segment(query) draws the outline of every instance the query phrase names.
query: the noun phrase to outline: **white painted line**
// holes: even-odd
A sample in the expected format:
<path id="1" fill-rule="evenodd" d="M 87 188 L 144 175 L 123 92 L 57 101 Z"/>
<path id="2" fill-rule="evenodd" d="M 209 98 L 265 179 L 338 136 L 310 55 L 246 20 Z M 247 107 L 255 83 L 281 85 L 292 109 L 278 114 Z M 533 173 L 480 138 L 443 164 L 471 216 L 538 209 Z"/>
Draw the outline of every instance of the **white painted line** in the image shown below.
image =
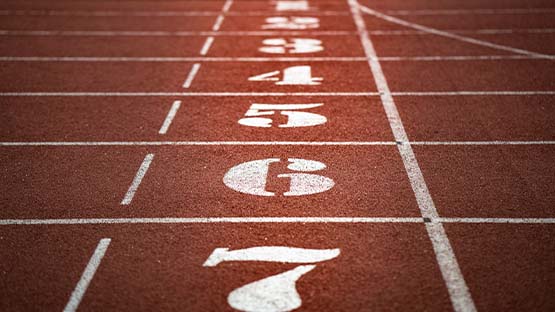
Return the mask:
<path id="1" fill-rule="evenodd" d="M 201 64 L 198 63 L 194 63 L 183 85 L 183 88 L 189 88 L 191 85 L 194 79 L 200 68 Z"/>
<path id="2" fill-rule="evenodd" d="M 410 22 L 379 12 L 357 3 L 357 5 L 363 12 L 389 22 L 407 27 L 432 34 L 445 37 L 464 42 L 472 44 L 510 52 L 525 55 L 539 57 L 547 59 L 555 59 L 555 56 L 548 55 L 502 45 L 497 44 L 460 35 L 451 33 L 433 28 Z"/>
<path id="3" fill-rule="evenodd" d="M 0 142 L 0 147 L 22 147 L 29 146 L 33 147 L 48 146 L 59 146 L 63 147 L 80 146 L 228 146 L 319 146 L 390 146 L 399 144 L 440 146 L 445 145 L 477 146 L 500 145 L 555 145 L 555 141 L 415 141 L 411 142 L 377 141 L 90 141 L 86 142 L 82 141 L 65 142 L 53 141 L 44 141 L 40 142 Z"/>
<path id="4" fill-rule="evenodd" d="M 435 92 L 392 92 L 392 96 L 520 96 L 543 95 L 555 95 L 555 91 L 455 91 Z"/>
<path id="5" fill-rule="evenodd" d="M 77 309 L 80 303 L 102 260 L 111 241 L 108 237 L 100 240 L 81 277 L 74 290 L 73 291 L 69 300 L 63 311 L 66 312 L 75 312 Z"/>
<path id="6" fill-rule="evenodd" d="M 193 218 L 165 217 L 161 218 L 84 218 L 62 219 L 0 219 L 0 226 L 5 225 L 67 225 L 90 224 L 200 224 L 237 223 L 425 223 L 424 219 L 420 217 L 315 217 L 215 217 Z M 431 219 L 429 223 L 435 223 L 439 222 L 446 223 L 477 224 L 555 224 L 555 218 L 438 218 L 436 219 Z"/>
<path id="7" fill-rule="evenodd" d="M 203 57 L 102 57 L 81 57 L 77 56 L 49 57 L 24 57 L 0 56 L 0 62 L 195 62 L 199 61 L 204 62 L 356 62 L 360 61 L 367 62 L 370 58 L 365 57 L 342 57 L 338 56 L 330 57 Z M 525 55 L 478 55 L 474 56 L 383 56 L 376 59 L 383 62 L 414 61 L 454 61 L 497 60 L 518 60 L 545 59 L 541 57 Z M 208 37 L 200 52 L 201 55 L 206 55 L 215 37 Z"/>
<path id="8" fill-rule="evenodd" d="M 477 311 L 447 236 L 441 223 L 426 223 L 426 228 L 434 250 L 436 258 L 446 284 L 454 310 L 458 312 L 470 312 Z M 348 0 L 352 15 L 358 30 L 363 48 L 367 57 L 371 58 L 368 63 L 377 87 L 380 92 L 382 103 L 396 141 L 409 141 L 386 79 L 382 69 L 372 42 L 368 34 L 366 26 L 360 10 L 361 7 L 356 0 Z M 406 170 L 423 218 L 436 219 L 438 214 L 411 146 L 407 144 L 399 144 L 398 148 Z"/>
<path id="9" fill-rule="evenodd" d="M 181 101 L 177 100 L 175 101 L 174 101 L 162 125 L 159 131 L 159 134 L 166 134 L 181 104 Z"/>
<path id="10" fill-rule="evenodd" d="M 147 154 L 144 159 L 133 180 L 125 196 L 121 202 L 121 205 L 129 205 L 132 201 L 136 192 L 138 189 L 153 159 L 154 154 Z"/>
<path id="11" fill-rule="evenodd" d="M 111 37 L 119 36 L 128 37 L 163 37 L 218 36 L 298 36 L 302 35 L 309 36 L 345 36 L 356 35 L 356 31 L 330 30 L 294 31 L 276 30 L 254 31 L 96 31 L 78 30 L 74 31 L 54 30 L 0 30 L 0 36 L 88 36 Z M 451 33 L 462 34 L 481 34 L 488 35 L 522 33 L 536 34 L 549 33 L 555 33 L 555 28 L 524 28 L 520 29 L 449 29 L 444 31 Z M 434 35 L 427 32 L 412 30 L 375 30 L 367 32 L 371 35 L 377 36 Z"/>
<path id="12" fill-rule="evenodd" d="M 219 31 L 224 20 L 225 16 L 229 10 L 233 2 L 233 0 L 226 0 L 226 2 L 225 2 L 221 12 L 218 16 L 212 28 L 213 31 Z"/>
<path id="13" fill-rule="evenodd" d="M 221 14 L 221 11 L 92 11 L 80 11 L 58 10 L 0 10 L 0 15 L 5 16 L 78 16 L 107 17 L 123 16 L 144 17 L 163 17 L 196 16 L 217 16 Z M 226 12 L 226 15 L 233 16 L 266 16 L 271 15 L 274 11 L 233 11 L 231 12 Z M 338 11 L 314 11 L 310 11 L 302 12 L 313 16 L 343 16 L 348 15 L 348 12 Z"/>
<path id="14" fill-rule="evenodd" d="M 423 15 L 483 15 L 518 14 L 536 14 L 555 13 L 555 8 L 515 8 L 511 9 L 462 9 L 438 10 L 390 10 L 385 13 L 392 15 L 410 16 Z"/>
<path id="15" fill-rule="evenodd" d="M 200 55 L 204 55 L 203 56 L 207 54 L 214 40 L 214 37 L 212 36 L 209 37 L 208 36 L 200 51 Z"/>
<path id="16" fill-rule="evenodd" d="M 0 92 L 0 96 L 5 96 L 48 97 L 71 96 L 86 96 L 90 97 L 95 96 L 101 96 L 150 97 L 187 96 L 218 97 L 228 97 L 237 96 L 241 97 L 246 96 L 364 96 L 378 96 L 379 92 Z"/>

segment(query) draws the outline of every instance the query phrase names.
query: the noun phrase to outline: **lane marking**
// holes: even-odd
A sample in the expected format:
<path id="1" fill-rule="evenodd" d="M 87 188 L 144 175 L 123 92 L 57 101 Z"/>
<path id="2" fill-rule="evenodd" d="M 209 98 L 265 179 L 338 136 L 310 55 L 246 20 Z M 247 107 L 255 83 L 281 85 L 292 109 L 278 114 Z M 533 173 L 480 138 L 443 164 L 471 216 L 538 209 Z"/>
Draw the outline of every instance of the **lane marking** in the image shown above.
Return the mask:
<path id="1" fill-rule="evenodd" d="M 466 311 L 471 312 L 476 311 L 474 303 L 455 256 L 448 238 L 441 223 L 426 223 L 426 228 L 434 250 L 439 267 L 447 287 L 454 310 L 459 312 Z M 423 218 L 434 219 L 438 218 L 438 214 L 411 146 L 407 144 L 399 144 L 398 148 Z M 372 58 L 368 63 L 377 87 L 381 94 L 382 103 L 396 141 L 409 141 L 395 103 L 379 61 Z M 353 18 L 359 32 L 361 43 L 367 56 L 373 58 L 377 57 L 373 44 L 367 32 L 367 28 L 361 13 L 361 7 L 356 0 L 348 0 Z"/>
<path id="2" fill-rule="evenodd" d="M 555 13 L 555 8 L 513 8 L 511 9 L 449 9 L 445 10 L 439 9 L 435 10 L 431 9 L 419 10 L 392 10 L 386 11 L 387 14 L 394 15 L 408 16 L 423 15 L 474 15 L 507 14 L 534 14 L 551 13 Z"/>
<path id="3" fill-rule="evenodd" d="M 91 16 L 95 17 L 104 16 L 122 16 L 145 17 L 163 17 L 196 16 L 217 16 L 221 14 L 221 11 L 93 11 L 95 10 L 87 11 L 52 10 L 0 10 L 0 15 L 7 16 L 11 15 L 20 16 Z M 294 13 L 297 14 L 305 14 L 323 16 L 345 16 L 349 14 L 348 12 L 340 11 L 324 11 L 311 10 L 307 11 Z M 252 11 L 248 12 L 242 11 L 232 11 L 225 14 L 231 16 L 262 16 L 271 15 L 273 11 Z"/>
<path id="4" fill-rule="evenodd" d="M 114 97 L 118 96 L 129 97 L 157 97 L 180 96 L 194 97 L 198 96 L 209 97 L 225 97 L 262 96 L 323 96 L 340 97 L 344 96 L 348 97 L 359 96 L 364 97 L 379 96 L 380 92 L 0 92 L 0 97 L 91 97 Z M 555 91 L 444 91 L 435 92 L 390 92 L 394 96 L 520 96 L 543 95 L 555 95 Z"/>
<path id="5" fill-rule="evenodd" d="M 81 57 L 77 56 L 49 57 L 30 57 L 26 56 L 22 57 L 4 56 L 0 56 L 0 62 L 192 62 L 196 61 L 209 62 L 354 62 L 361 61 L 365 62 L 372 58 L 364 57 L 343 57 L 339 56 L 331 57 L 193 57 L 195 56 L 187 57 Z M 517 60 L 546 59 L 542 57 L 524 55 L 478 55 L 474 56 L 381 56 L 376 60 L 388 62 L 411 61 L 460 61 Z M 206 55 L 214 39 L 213 37 L 208 37 L 200 52 L 201 55 Z"/>
<path id="6" fill-rule="evenodd" d="M 207 54 L 214 40 L 214 37 L 212 36 L 209 37 L 208 36 L 200 51 L 200 55 L 204 55 L 203 56 Z"/>
<path id="7" fill-rule="evenodd" d="M 322 36 L 344 36 L 357 35 L 356 31 L 336 30 L 288 31 L 280 30 L 246 31 L 89 31 L 85 30 L 81 31 L 59 30 L 0 30 L 0 36 L 92 36 L 109 37 L 113 36 L 136 37 L 176 36 L 174 37 L 207 36 L 297 36 L 301 35 Z M 521 33 L 536 34 L 555 33 L 555 28 L 519 28 L 515 29 L 448 29 L 443 31 L 459 34 L 481 34 L 488 35 Z M 380 36 L 434 35 L 427 32 L 415 30 L 373 30 L 367 32 L 371 35 Z"/>
<path id="8" fill-rule="evenodd" d="M 123 205 L 129 205 L 132 201 L 143 179 L 146 174 L 153 159 L 154 154 L 147 154 L 144 159 L 135 176 L 128 190 L 120 204 Z"/>
<path id="9" fill-rule="evenodd" d="M 280 146 L 284 145 L 299 146 L 366 146 L 397 145 L 401 144 L 414 145 L 467 145 L 472 146 L 479 145 L 555 145 L 555 141 L 413 141 L 409 142 L 403 141 L 309 141 L 85 141 L 43 141 L 41 142 L 0 142 L 0 146 L 4 147 L 45 146 L 225 146 L 223 145 L 239 146 L 243 145 L 250 146 Z"/>
<path id="10" fill-rule="evenodd" d="M 195 63 L 191 68 L 191 69 L 187 77 L 182 86 L 184 87 L 182 88 L 189 88 L 191 85 L 194 79 L 200 68 L 201 64 L 199 63 Z"/>
<path id="11" fill-rule="evenodd" d="M 165 217 L 161 218 L 83 218 L 61 219 L 0 219 L 0 225 L 68 225 L 91 224 L 190 224 L 247 223 L 357 223 L 426 223 L 422 217 L 214 217 L 192 218 Z M 431 219 L 428 222 L 472 224 L 555 224 L 555 218 L 437 218 Z"/>
<path id="12" fill-rule="evenodd" d="M 223 7 L 214 24 L 212 28 L 213 31 L 217 31 L 220 29 L 225 17 L 225 16 L 228 12 L 230 8 L 233 3 L 233 0 L 226 0 Z"/>
<path id="13" fill-rule="evenodd" d="M 105 238 L 100 240 L 84 271 L 80 279 L 72 293 L 70 298 L 68 302 L 63 311 L 66 312 L 75 312 L 77 309 L 85 293 L 97 270 L 106 252 L 111 240 L 110 238 Z"/>
<path id="14" fill-rule="evenodd" d="M 555 56 L 538 53 L 526 50 L 493 43 L 456 34 L 451 33 L 433 28 L 410 22 L 391 16 L 382 13 L 357 3 L 358 9 L 363 12 L 389 22 L 411 28 L 432 34 L 476 45 L 520 54 L 539 57 L 547 59 L 555 59 Z"/>
<path id="15" fill-rule="evenodd" d="M 162 125 L 159 131 L 159 134 L 166 134 L 181 104 L 181 101 L 177 100 L 175 101 L 174 101 Z"/>

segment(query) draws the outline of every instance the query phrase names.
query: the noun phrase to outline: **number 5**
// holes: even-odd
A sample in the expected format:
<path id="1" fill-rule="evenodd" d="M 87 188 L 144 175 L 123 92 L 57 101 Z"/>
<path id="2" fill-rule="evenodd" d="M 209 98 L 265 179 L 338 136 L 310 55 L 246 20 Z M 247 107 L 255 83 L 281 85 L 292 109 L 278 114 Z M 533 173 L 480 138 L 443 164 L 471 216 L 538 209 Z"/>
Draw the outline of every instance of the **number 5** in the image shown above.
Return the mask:
<path id="1" fill-rule="evenodd" d="M 246 117 L 239 120 L 238 123 L 245 126 L 256 127 L 272 127 L 272 119 L 258 116 L 273 116 L 277 111 L 281 111 L 281 115 L 287 116 L 288 120 L 286 124 L 282 124 L 277 127 L 284 128 L 303 127 L 320 125 L 327 122 L 327 118 L 318 114 L 307 112 L 295 111 L 298 110 L 309 109 L 323 106 L 323 103 L 309 104 L 258 104 L 254 103 L 245 114 Z"/>

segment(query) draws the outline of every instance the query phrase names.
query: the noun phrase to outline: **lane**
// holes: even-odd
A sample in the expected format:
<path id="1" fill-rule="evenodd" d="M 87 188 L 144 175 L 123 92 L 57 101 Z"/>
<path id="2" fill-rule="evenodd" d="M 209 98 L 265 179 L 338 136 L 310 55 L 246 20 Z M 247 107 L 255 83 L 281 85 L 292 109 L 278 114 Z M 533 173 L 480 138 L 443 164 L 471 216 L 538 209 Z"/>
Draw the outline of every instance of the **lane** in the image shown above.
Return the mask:
<path id="1" fill-rule="evenodd" d="M 74 277 L 80 274 L 90 256 L 85 250 L 91 251 L 99 239 L 108 235 L 112 242 L 79 307 L 83 312 L 104 309 L 145 311 L 155 309 L 165 311 L 205 311 L 207 306 L 220 310 L 232 310 L 227 300 L 229 293 L 243 285 L 305 265 L 316 265 L 313 269 L 300 277 L 295 284 L 302 308 L 309 311 L 320 311 L 333 307 L 338 310 L 359 310 L 371 307 L 384 310 L 408 306 L 433 311 L 449 310 L 449 299 L 441 281 L 441 276 L 434 262 L 432 249 L 421 224 L 383 225 L 249 225 L 155 226 L 33 227 L 1 228 L 5 243 L 25 244 L 27 254 L 40 254 L 49 245 L 59 245 L 68 255 L 62 263 L 69 262 L 73 249 L 83 250 L 81 260 L 68 263 L 71 268 L 76 267 Z M 308 263 L 279 263 L 267 261 L 225 261 L 213 266 L 202 266 L 215 249 L 224 247 L 236 250 L 265 246 L 274 246 L 336 251 L 330 259 L 322 261 L 311 257 Z M 44 307 L 48 310 L 60 310 L 63 289 L 67 291 L 69 284 L 40 284 L 20 288 L 20 293 L 9 292 L 3 302 L 15 307 L 23 306 L 18 298 L 30 296 L 32 290 L 39 291 L 49 287 L 54 298 L 60 298 L 55 304 Z M 28 279 L 48 268 L 49 264 L 57 260 L 55 255 L 47 255 L 42 263 L 28 263 L 31 257 L 25 257 L 18 271 L 10 271 L 10 278 L 15 280 Z M 14 250 L 2 249 L 6 255 L 14 255 Z"/>
<path id="2" fill-rule="evenodd" d="M 6 98 L 0 106 L 4 112 L 0 119 L 0 141 L 158 141 L 162 140 L 203 141 L 393 141 L 383 110 L 377 98 L 370 100 L 358 97 L 314 97 L 224 97 L 207 99 L 203 97 L 125 97 L 121 98 L 113 97 L 43 97 L 39 98 L 25 97 Z M 253 104 L 269 104 L 274 106 L 265 111 L 271 113 L 264 122 L 252 124 L 239 124 L 240 119 L 246 122 L 253 118 L 244 116 Z M 294 126 L 294 118 L 283 114 L 290 112 L 305 112 L 319 115 L 321 120 Z M 181 101 L 181 105 L 164 135 L 160 135 L 159 131 L 175 100 Z M 302 105 L 296 109 L 288 110 L 287 104 Z M 311 103 L 320 106 L 308 108 Z"/>
<path id="3" fill-rule="evenodd" d="M 555 152 L 552 146 L 413 146 L 415 152 L 427 181 L 438 210 L 441 216 L 452 217 L 553 217 L 553 186 L 554 168 L 551 161 Z"/>
<path id="4" fill-rule="evenodd" d="M 148 11 L 152 12 L 169 11 L 219 11 L 226 0 L 213 0 L 209 1 L 199 0 L 177 1 L 165 0 L 153 2 L 147 1 L 135 1 L 131 0 L 115 1 L 74 1 L 64 0 L 60 1 L 54 0 L 42 0 L 38 1 L 26 0 L 21 1 L 17 0 L 7 0 L 2 2 L 1 8 L 5 10 L 54 10 L 93 11 L 98 11 L 103 12 L 108 10 L 126 13 L 130 13 L 136 11 Z"/>
<path id="5" fill-rule="evenodd" d="M 537 310 L 545 311 L 552 310 L 555 306 L 555 301 L 549 292 L 555 284 L 555 275 L 552 269 L 555 249 L 552 239 L 555 234 L 555 227 L 547 225 L 461 225 L 447 224 L 446 229 L 451 239 L 460 264 L 479 310 L 502 309 L 506 311 Z"/>

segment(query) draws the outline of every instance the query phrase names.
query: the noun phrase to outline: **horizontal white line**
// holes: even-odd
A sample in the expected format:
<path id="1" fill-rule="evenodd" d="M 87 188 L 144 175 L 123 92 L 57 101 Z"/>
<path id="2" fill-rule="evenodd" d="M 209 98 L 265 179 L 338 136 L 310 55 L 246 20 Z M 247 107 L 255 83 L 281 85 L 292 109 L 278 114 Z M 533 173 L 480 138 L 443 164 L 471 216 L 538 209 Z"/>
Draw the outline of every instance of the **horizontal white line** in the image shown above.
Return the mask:
<path id="1" fill-rule="evenodd" d="M 555 32 L 555 28 L 522 28 L 518 29 L 447 29 L 442 31 L 444 31 L 456 34 L 476 34 L 480 35 L 513 34 L 534 34 L 553 33 Z M 371 35 L 378 36 L 398 36 L 413 35 L 417 35 L 436 36 L 428 32 L 421 31 L 415 30 L 374 30 L 367 32 Z"/>
<path id="2" fill-rule="evenodd" d="M 223 146 L 227 145 L 236 146 L 246 145 L 261 146 L 278 146 L 282 145 L 301 146 L 365 146 L 388 145 L 404 144 L 417 145 L 555 145 L 555 141 L 424 141 L 406 142 L 384 141 L 86 141 L 76 141 L 72 142 L 68 141 L 63 142 L 49 141 L 41 142 L 0 142 L 0 146 L 8 147 L 29 146 Z"/>
<path id="3" fill-rule="evenodd" d="M 377 96 L 380 94 L 376 92 L 1 92 L 0 96 L 28 96 L 32 97 L 43 96 L 109 96 L 142 97 L 177 96 L 202 96 L 206 97 L 211 96 L 215 97 L 238 96 Z"/>
<path id="4" fill-rule="evenodd" d="M 292 35 L 329 36 L 356 35 L 355 31 L 334 30 L 326 31 L 309 30 L 305 31 L 288 31 L 276 30 L 254 31 L 91 31 L 81 30 L 77 31 L 65 30 L 0 30 L 0 35 L 7 36 L 94 36 L 109 37 L 113 36 L 148 37 L 163 37 L 170 36 L 174 37 L 207 36 L 275 36 L 279 35 L 286 36 Z"/>
<path id="5" fill-rule="evenodd" d="M 325 57 L 202 57 L 195 56 L 187 57 L 91 57 L 69 56 L 58 57 L 58 56 L 33 57 L 27 56 L 0 56 L 0 62 L 200 62 L 298 62 L 324 62 L 337 61 L 346 62 L 367 61 L 373 59 L 381 61 L 460 61 L 487 60 L 516 60 L 545 59 L 542 57 L 523 55 L 479 55 L 475 56 L 384 56 L 376 58 L 370 58 L 362 56 L 358 57 L 343 57 L 339 56 Z M 212 39 L 205 44 L 200 54 L 204 56 L 210 46 Z"/>
<path id="6" fill-rule="evenodd" d="M 172 96 L 195 97 L 222 97 L 265 96 L 321 96 L 325 97 L 360 96 L 364 97 L 371 96 L 379 96 L 380 92 L 0 92 L 0 97 L 165 97 Z M 520 96 L 543 95 L 555 95 L 555 91 L 438 91 L 416 92 L 408 91 L 410 92 L 392 92 L 392 96 Z"/>
<path id="7" fill-rule="evenodd" d="M 0 220 L 0 225 L 64 225 L 87 224 L 164 224 L 197 223 L 203 224 L 210 223 L 425 223 L 424 219 L 420 217 L 408 217 L 404 218 L 396 217 L 216 217 L 194 218 L 169 218 L 86 218 L 64 219 L 6 219 Z M 555 218 L 436 218 L 428 220 L 433 223 L 497 223 L 520 224 L 551 224 L 555 223 Z"/>
<path id="8" fill-rule="evenodd" d="M 217 16 L 221 14 L 221 11 L 98 11 L 92 10 L 88 11 L 68 10 L 0 10 L 0 15 L 5 16 L 66 16 L 111 17 L 129 16 L 138 17 L 169 17 L 192 16 Z M 310 10 L 312 11 L 296 12 L 295 15 L 326 16 L 340 16 L 349 15 L 349 12 L 343 11 L 322 11 Z M 270 16 L 276 13 L 272 11 L 230 11 L 225 13 L 228 16 Z"/>
<path id="9" fill-rule="evenodd" d="M 536 14 L 555 13 L 555 8 L 512 8 L 508 9 L 450 9 L 444 10 L 440 9 L 434 10 L 435 9 L 415 10 L 392 10 L 386 11 L 386 14 L 395 15 L 409 16 L 420 15 L 474 15 L 517 14 Z"/>

